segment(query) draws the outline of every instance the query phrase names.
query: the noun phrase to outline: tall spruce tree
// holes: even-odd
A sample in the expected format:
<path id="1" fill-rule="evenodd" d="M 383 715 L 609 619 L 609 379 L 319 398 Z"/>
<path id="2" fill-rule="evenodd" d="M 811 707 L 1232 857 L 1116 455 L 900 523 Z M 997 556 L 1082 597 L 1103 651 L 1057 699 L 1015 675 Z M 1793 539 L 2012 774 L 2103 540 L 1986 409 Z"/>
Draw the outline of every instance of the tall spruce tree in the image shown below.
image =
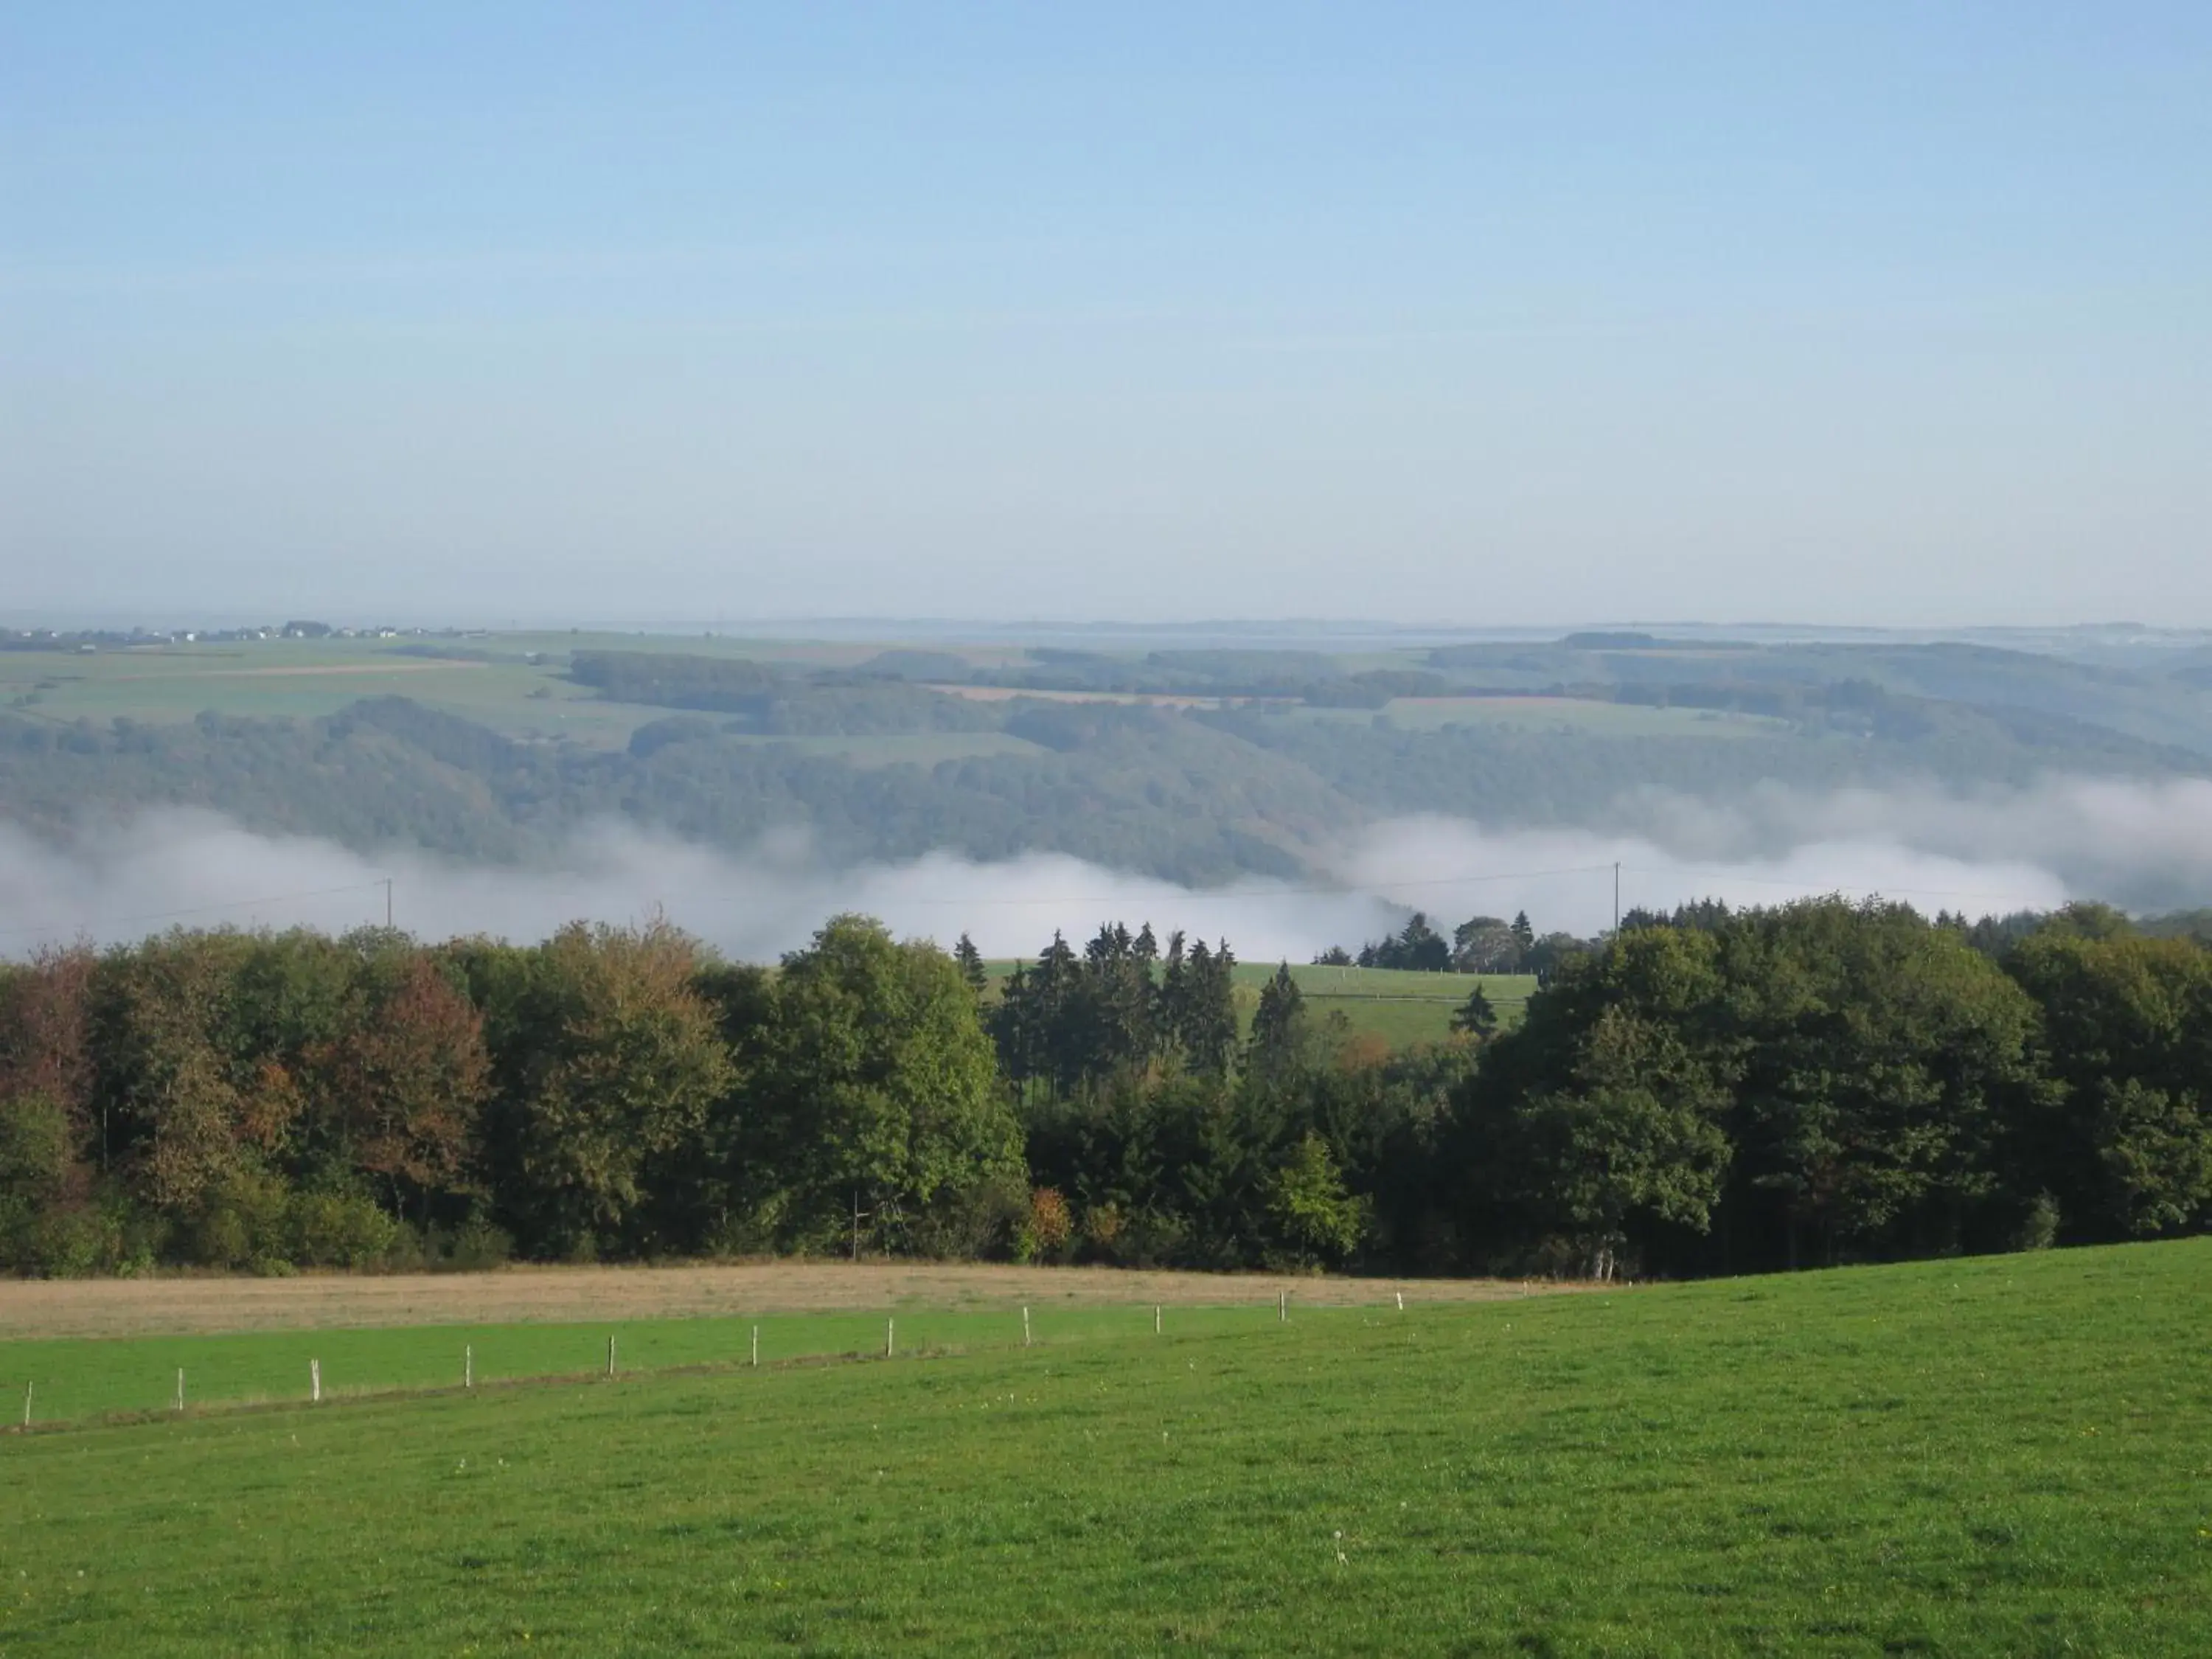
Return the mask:
<path id="1" fill-rule="evenodd" d="M 968 933 L 964 931 L 959 936 L 953 955 L 962 977 L 979 1000 L 986 994 L 989 984 L 989 975 L 981 953 Z"/>
<path id="2" fill-rule="evenodd" d="M 1248 1066 L 1254 1073 L 1277 1076 L 1296 1064 L 1302 1052 L 1305 1030 L 1304 996 L 1285 961 L 1261 990 L 1248 1047 Z"/>

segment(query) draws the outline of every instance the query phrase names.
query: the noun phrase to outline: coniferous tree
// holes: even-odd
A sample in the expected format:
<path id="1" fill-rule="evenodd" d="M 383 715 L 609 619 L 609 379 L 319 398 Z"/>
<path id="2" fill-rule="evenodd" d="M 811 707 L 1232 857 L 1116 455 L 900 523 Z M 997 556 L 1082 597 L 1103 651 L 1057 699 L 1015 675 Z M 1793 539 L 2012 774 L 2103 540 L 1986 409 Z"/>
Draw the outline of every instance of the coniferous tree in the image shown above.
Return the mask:
<path id="1" fill-rule="evenodd" d="M 1486 1041 L 1496 1033 L 1498 1024 L 1498 1015 L 1482 985 L 1478 982 L 1461 1006 L 1454 1013 L 1450 1023 L 1452 1030 L 1471 1036 L 1479 1041 Z"/>
<path id="2" fill-rule="evenodd" d="M 998 1053 L 1000 1070 L 1017 1099 L 1024 1098 L 1028 1083 L 1045 1069 L 1036 1024 L 1036 1002 L 1026 964 L 1016 963 L 1002 986 L 1000 1003 L 988 1012 L 987 1025 Z"/>
<path id="3" fill-rule="evenodd" d="M 1235 1007 L 1234 980 L 1235 957 L 1225 939 L 1211 951 L 1201 939 L 1194 944 L 1186 962 L 1187 993 L 1182 1040 L 1188 1063 L 1194 1072 L 1218 1076 L 1227 1073 L 1237 1047 L 1238 1023 Z"/>
<path id="4" fill-rule="evenodd" d="M 988 972 L 980 951 L 967 932 L 963 931 L 959 936 L 953 954 L 963 980 L 980 1001 L 988 991 L 989 981 Z"/>
<path id="5" fill-rule="evenodd" d="M 1295 1064 L 1299 1057 L 1305 1032 L 1304 997 L 1285 962 L 1261 990 L 1248 1048 L 1249 1069 L 1261 1075 L 1277 1075 Z"/>

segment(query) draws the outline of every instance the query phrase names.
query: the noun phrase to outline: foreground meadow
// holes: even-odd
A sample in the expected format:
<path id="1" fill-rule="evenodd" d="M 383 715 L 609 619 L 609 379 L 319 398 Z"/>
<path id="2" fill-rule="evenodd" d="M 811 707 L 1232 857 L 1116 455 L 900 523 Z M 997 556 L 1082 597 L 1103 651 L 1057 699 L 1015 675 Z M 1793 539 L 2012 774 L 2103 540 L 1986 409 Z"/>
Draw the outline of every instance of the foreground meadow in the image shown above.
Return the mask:
<path id="1" fill-rule="evenodd" d="M 0 1652 L 1123 1651 L 2203 1653 L 2212 1637 L 2212 1376 L 2205 1364 L 2212 1241 L 1450 1306 L 1172 1311 L 1157 1337 L 1147 1309 L 1092 1309 L 1028 1350 L 1002 1330 L 942 1326 L 937 1352 L 868 1363 L 772 1364 L 231 1412 L 0 1440 Z"/>

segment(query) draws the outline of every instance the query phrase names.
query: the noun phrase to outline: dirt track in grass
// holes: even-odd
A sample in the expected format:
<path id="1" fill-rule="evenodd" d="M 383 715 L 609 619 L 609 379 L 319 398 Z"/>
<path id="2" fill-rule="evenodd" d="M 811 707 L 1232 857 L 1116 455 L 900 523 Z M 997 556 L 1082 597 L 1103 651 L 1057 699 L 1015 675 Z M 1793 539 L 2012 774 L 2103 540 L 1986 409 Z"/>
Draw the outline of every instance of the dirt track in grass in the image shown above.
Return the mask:
<path id="1" fill-rule="evenodd" d="M 376 1276 L 311 1275 L 284 1279 L 185 1277 L 115 1280 L 0 1281 L 0 1338 L 88 1337 L 455 1323 L 562 1322 L 923 1306 L 950 1310 L 1018 1306 L 1273 1303 L 1280 1291 L 1304 1304 L 1343 1305 L 1388 1303 L 1401 1292 L 1408 1303 L 1486 1301 L 1546 1292 L 1560 1287 L 1518 1281 L 1357 1279 L 951 1264 L 807 1261 L 641 1267 L 518 1267 L 488 1273 Z"/>

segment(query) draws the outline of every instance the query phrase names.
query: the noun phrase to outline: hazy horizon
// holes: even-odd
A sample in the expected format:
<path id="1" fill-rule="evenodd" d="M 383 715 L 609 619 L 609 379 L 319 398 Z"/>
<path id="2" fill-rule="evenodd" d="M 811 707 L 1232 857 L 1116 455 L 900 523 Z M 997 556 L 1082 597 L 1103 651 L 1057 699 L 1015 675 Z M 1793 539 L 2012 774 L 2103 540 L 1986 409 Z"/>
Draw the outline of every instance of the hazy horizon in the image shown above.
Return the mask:
<path id="1" fill-rule="evenodd" d="M 511 3 L 309 16 L 223 3 L 187 12 L 99 3 L 15 11 L 0 22 L 0 545 L 15 612 L 322 615 L 775 620 L 938 615 L 988 622 L 1308 617 L 1550 628 L 1580 616 L 1759 616 L 1900 628 L 2064 624 L 2089 616 L 2212 627 L 2211 385 L 2198 369 L 2212 341 L 2212 14 L 2176 3 L 2101 9 L 1610 7 L 1560 15 L 1449 7 L 1122 9 L 1108 16 L 965 7 L 561 12 Z"/>

